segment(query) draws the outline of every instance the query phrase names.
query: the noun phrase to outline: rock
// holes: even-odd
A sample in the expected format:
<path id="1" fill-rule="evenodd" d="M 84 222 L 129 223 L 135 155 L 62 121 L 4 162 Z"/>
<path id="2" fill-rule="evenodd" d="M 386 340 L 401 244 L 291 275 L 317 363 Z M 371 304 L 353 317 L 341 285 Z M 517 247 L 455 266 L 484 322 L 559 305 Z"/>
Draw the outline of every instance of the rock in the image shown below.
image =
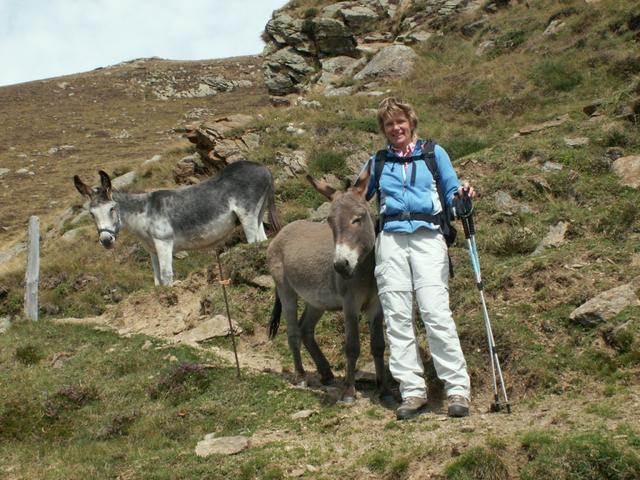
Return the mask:
<path id="1" fill-rule="evenodd" d="M 295 105 L 300 106 L 306 108 L 316 109 L 322 107 L 322 105 L 319 101 L 315 100 L 308 101 L 302 97 L 299 97 L 295 104 Z"/>
<path id="2" fill-rule="evenodd" d="M 353 56 L 357 56 L 356 41 L 353 34 L 347 26 L 341 21 L 333 18 L 321 17 L 315 24 L 315 29 L 314 34 L 318 53 L 330 56 L 346 55 Z"/>
<path id="3" fill-rule="evenodd" d="M 464 25 L 461 29 L 462 34 L 467 37 L 471 37 L 478 31 L 483 28 L 488 22 L 488 18 L 485 16 L 480 19 Z"/>
<path id="4" fill-rule="evenodd" d="M 555 225 L 550 228 L 548 233 L 542 241 L 537 247 L 532 254 L 538 254 L 547 248 L 552 247 L 558 247 L 564 243 L 566 233 L 568 229 L 569 225 L 567 222 L 560 221 Z"/>
<path id="5" fill-rule="evenodd" d="M 635 188 L 640 188 L 640 155 L 633 155 L 619 158 L 613 162 L 612 167 L 615 174 L 620 178 L 623 185 Z"/>
<path id="6" fill-rule="evenodd" d="M 329 86 L 324 90 L 323 94 L 325 97 L 346 96 L 352 95 L 355 91 L 355 87 L 351 86 L 341 87 L 335 87 Z"/>
<path id="7" fill-rule="evenodd" d="M 576 309 L 571 313 L 569 318 L 573 321 L 585 327 L 592 328 L 608 320 L 619 313 L 627 307 L 640 306 L 640 301 L 637 296 L 636 291 L 640 282 L 640 277 L 636 277 L 632 282 L 620 286 L 603 292 L 585 303 Z"/>
<path id="8" fill-rule="evenodd" d="M 345 8 L 339 10 L 339 14 L 343 19 L 346 25 L 356 34 L 360 34 L 365 32 L 371 30 L 374 25 L 376 25 L 380 18 L 376 12 L 366 6 L 356 5 L 354 6 Z"/>
<path id="9" fill-rule="evenodd" d="M 554 35 L 561 31 L 565 26 L 565 22 L 559 19 L 553 19 L 549 24 L 542 34 L 545 36 L 549 36 Z"/>
<path id="10" fill-rule="evenodd" d="M 276 153 L 276 161 L 282 165 L 285 173 L 290 177 L 294 177 L 306 173 L 308 169 L 308 165 L 305 152 L 301 150 L 291 152 L 290 154 L 279 152 Z"/>
<path id="11" fill-rule="evenodd" d="M 414 31 L 416 32 L 411 32 L 403 35 L 399 35 L 396 40 L 401 43 L 407 45 L 425 42 L 430 39 L 433 35 L 433 33 L 425 31 Z"/>
<path id="12" fill-rule="evenodd" d="M 290 45 L 295 47 L 298 51 L 310 53 L 315 51 L 315 47 L 309 36 L 303 32 L 304 22 L 302 19 L 295 19 L 285 13 L 275 12 L 273 17 L 267 24 L 264 31 L 280 46 Z"/>
<path id="13" fill-rule="evenodd" d="M 310 209 L 309 220 L 316 222 L 321 222 L 326 220 L 328 216 L 330 209 L 330 202 L 325 202 L 319 206 L 315 211 Z"/>
<path id="14" fill-rule="evenodd" d="M 251 283 L 259 287 L 269 290 L 275 289 L 275 283 L 273 279 L 270 275 L 260 275 L 251 280 Z"/>
<path id="15" fill-rule="evenodd" d="M 517 212 L 524 213 L 530 213 L 531 209 L 527 206 L 520 203 L 513 199 L 507 192 L 501 191 L 497 191 L 494 195 L 494 201 L 497 207 L 501 213 L 508 215 L 512 215 Z"/>
<path id="16" fill-rule="evenodd" d="M 17 170 L 16 169 L 16 174 L 21 175 L 35 175 L 35 173 L 25 168 L 21 168 Z"/>
<path id="17" fill-rule="evenodd" d="M 546 161 L 541 167 L 542 170 L 547 172 L 554 171 L 560 171 L 564 168 L 562 164 L 556 162 Z"/>
<path id="18" fill-rule="evenodd" d="M 248 438 L 243 436 L 238 436 L 222 437 L 216 438 L 214 433 L 205 435 L 203 440 L 196 445 L 195 452 L 199 457 L 207 457 L 212 454 L 233 455 L 249 448 L 250 442 Z"/>
<path id="19" fill-rule="evenodd" d="M 565 145 L 572 147 L 578 147 L 587 145 L 590 143 L 590 139 L 587 137 L 583 137 L 569 138 L 565 137 L 564 140 Z"/>
<path id="20" fill-rule="evenodd" d="M 0 177 L 1 177 L 5 175 L 11 171 L 10 169 L 6 168 L 0 168 Z"/>
<path id="21" fill-rule="evenodd" d="M 480 42 L 477 47 L 475 52 L 476 56 L 482 56 L 486 54 L 495 47 L 495 42 L 490 40 Z"/>
<path id="22" fill-rule="evenodd" d="M 176 338 L 180 341 L 189 344 L 205 341 L 212 338 L 226 336 L 230 334 L 229 327 L 229 322 L 227 317 L 223 315 L 215 315 L 215 316 L 204 321 L 199 324 L 193 329 L 181 332 Z M 242 329 L 232 319 L 232 323 L 234 334 L 238 334 L 242 333 Z"/>
<path id="23" fill-rule="evenodd" d="M 365 67 L 353 77 L 357 80 L 369 80 L 373 78 L 384 77 L 403 77 L 408 75 L 413 69 L 414 64 L 417 58 L 417 55 L 412 48 L 404 45 L 392 45 L 379 51 Z"/>
<path id="24" fill-rule="evenodd" d="M 122 189 L 132 184 L 136 180 L 138 175 L 136 171 L 131 171 L 122 175 L 111 180 L 112 186 L 115 189 Z"/>
<path id="25" fill-rule="evenodd" d="M 363 150 L 358 151 L 357 148 L 354 153 L 350 155 L 346 158 L 346 165 L 349 171 L 353 174 L 359 174 L 363 167 L 370 157 L 370 153 Z"/>
<path id="26" fill-rule="evenodd" d="M 521 128 L 515 136 L 522 136 L 537 132 L 545 129 L 559 126 L 569 120 L 569 114 L 565 114 L 554 119 L 540 124 L 531 125 Z"/>
<path id="27" fill-rule="evenodd" d="M 295 420 L 306 419 L 310 417 L 314 414 L 317 413 L 313 410 L 302 410 L 290 415 L 291 419 Z"/>

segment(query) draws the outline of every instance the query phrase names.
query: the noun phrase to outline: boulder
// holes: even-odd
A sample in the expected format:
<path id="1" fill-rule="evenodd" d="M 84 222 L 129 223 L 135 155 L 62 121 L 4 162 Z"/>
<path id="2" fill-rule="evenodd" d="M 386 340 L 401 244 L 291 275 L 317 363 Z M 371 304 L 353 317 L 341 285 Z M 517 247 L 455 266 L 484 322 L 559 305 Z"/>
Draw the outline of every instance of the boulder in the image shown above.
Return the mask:
<path id="1" fill-rule="evenodd" d="M 636 292 L 640 280 L 639 276 L 631 282 L 606 291 L 589 300 L 571 313 L 569 318 L 573 321 L 583 326 L 592 328 L 600 324 L 605 322 L 619 313 L 626 308 L 634 306 L 640 306 L 640 302 Z"/>
<path id="2" fill-rule="evenodd" d="M 379 15 L 371 9 L 365 6 L 359 5 L 353 6 L 339 10 L 339 14 L 342 18 L 347 26 L 356 34 L 360 34 L 369 31 L 377 24 L 380 19 Z"/>
<path id="3" fill-rule="evenodd" d="M 223 315 L 216 315 L 213 317 L 205 320 L 192 329 L 181 332 L 177 337 L 178 340 L 187 344 L 192 344 L 205 341 L 213 338 L 226 336 L 230 334 L 229 322 L 227 317 Z M 242 329 L 232 320 L 233 333 L 238 334 L 242 333 Z"/>
<path id="4" fill-rule="evenodd" d="M 332 18 L 322 17 L 314 23 L 315 37 L 318 53 L 328 56 L 348 55 L 349 56 L 359 56 L 356 47 L 357 44 L 353 33 L 342 21 Z"/>
<path id="5" fill-rule="evenodd" d="M 613 170 L 620 179 L 622 184 L 634 188 L 640 188 L 640 155 L 633 155 L 631 156 L 627 156 L 621 157 L 614 161 L 612 165 Z"/>
<path id="6" fill-rule="evenodd" d="M 555 225 L 550 227 L 549 231 L 540 244 L 536 248 L 533 254 L 538 254 L 550 247 L 558 247 L 562 245 L 565 240 L 565 236 L 569 226 L 569 223 L 561 221 Z"/>
<path id="7" fill-rule="evenodd" d="M 380 77 L 404 77 L 411 73 L 415 62 L 417 58 L 417 55 L 412 48 L 404 45 L 391 45 L 379 51 L 363 69 L 353 77 L 357 80 L 368 80 Z"/>
<path id="8" fill-rule="evenodd" d="M 200 457 L 207 457 L 213 454 L 231 455 L 236 454 L 250 447 L 250 442 L 248 438 L 243 436 L 220 437 L 216 439 L 215 434 L 211 433 L 204 436 L 204 439 L 197 444 L 195 450 L 196 455 Z"/>

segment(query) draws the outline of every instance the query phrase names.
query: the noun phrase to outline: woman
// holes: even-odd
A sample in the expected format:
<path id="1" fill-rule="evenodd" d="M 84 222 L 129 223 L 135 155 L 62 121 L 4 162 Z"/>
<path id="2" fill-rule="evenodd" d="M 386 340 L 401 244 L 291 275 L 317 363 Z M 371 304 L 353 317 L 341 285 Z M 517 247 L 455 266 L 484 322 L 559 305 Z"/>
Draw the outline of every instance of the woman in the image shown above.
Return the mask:
<path id="1" fill-rule="evenodd" d="M 379 126 L 388 143 L 387 148 L 371 158 L 369 162 L 371 178 L 367 194 L 369 198 L 378 191 L 380 211 L 380 233 L 376 242 L 376 276 L 390 350 L 389 368 L 393 376 L 399 383 L 403 402 L 396 411 L 397 419 L 407 419 L 417 416 L 427 405 L 427 394 L 424 373 L 412 320 L 412 307 L 414 293 L 426 330 L 430 351 L 438 377 L 444 382 L 448 400 L 448 416 L 459 417 L 469 415 L 470 383 L 456 328 L 449 305 L 448 285 L 449 271 L 449 258 L 439 214 L 452 202 L 455 193 L 462 194 L 464 188 L 472 198 L 476 192 L 467 184 L 461 187 L 447 152 L 442 147 L 419 140 L 415 134 L 419 119 L 411 105 L 398 98 L 386 98 L 380 104 L 377 114 Z M 425 160 L 425 154 L 434 156 L 438 186 Z M 385 159 L 384 163 L 376 162 L 381 154 Z M 439 198 L 437 186 L 442 190 Z"/>

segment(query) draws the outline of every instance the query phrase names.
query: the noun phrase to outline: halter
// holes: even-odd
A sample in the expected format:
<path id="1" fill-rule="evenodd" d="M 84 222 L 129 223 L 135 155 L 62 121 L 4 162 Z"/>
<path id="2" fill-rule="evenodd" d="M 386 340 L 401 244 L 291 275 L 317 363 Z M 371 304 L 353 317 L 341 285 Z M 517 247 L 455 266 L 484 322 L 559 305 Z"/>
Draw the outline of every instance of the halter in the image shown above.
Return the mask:
<path id="1" fill-rule="evenodd" d="M 97 228 L 98 235 L 99 237 L 102 232 L 108 233 L 114 237 L 114 239 L 117 235 L 121 227 L 121 222 L 119 208 L 116 202 L 115 204 L 116 220 L 115 219 L 114 225 L 114 229 L 108 228 Z"/>

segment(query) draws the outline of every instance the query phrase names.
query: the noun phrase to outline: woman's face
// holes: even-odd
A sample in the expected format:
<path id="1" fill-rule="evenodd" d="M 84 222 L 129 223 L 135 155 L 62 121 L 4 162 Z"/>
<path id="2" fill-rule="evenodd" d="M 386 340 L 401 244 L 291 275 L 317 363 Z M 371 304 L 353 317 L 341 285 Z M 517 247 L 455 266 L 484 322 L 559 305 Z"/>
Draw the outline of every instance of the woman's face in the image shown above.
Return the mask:
<path id="1" fill-rule="evenodd" d="M 413 140 L 411 121 L 402 113 L 396 113 L 396 114 L 386 118 L 383 123 L 384 133 L 389 143 L 396 149 L 403 149 Z"/>

